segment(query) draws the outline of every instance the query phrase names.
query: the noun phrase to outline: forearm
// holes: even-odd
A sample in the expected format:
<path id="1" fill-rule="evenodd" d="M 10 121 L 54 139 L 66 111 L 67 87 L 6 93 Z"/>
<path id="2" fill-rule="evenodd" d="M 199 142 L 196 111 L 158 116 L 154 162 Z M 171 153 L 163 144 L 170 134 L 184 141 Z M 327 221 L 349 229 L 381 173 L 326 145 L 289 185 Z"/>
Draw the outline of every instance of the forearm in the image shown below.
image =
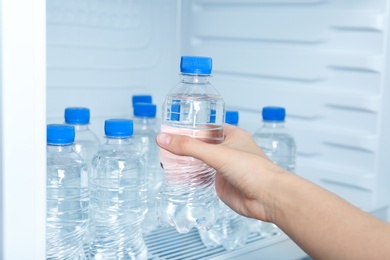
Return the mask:
<path id="1" fill-rule="evenodd" d="M 304 250 L 309 254 L 316 259 L 390 259 L 390 224 L 383 222 L 360 210 L 333 194 L 293 174 L 286 173 L 276 176 L 275 181 L 276 190 L 273 191 L 275 195 L 272 202 L 273 222 L 277 225 Z"/>

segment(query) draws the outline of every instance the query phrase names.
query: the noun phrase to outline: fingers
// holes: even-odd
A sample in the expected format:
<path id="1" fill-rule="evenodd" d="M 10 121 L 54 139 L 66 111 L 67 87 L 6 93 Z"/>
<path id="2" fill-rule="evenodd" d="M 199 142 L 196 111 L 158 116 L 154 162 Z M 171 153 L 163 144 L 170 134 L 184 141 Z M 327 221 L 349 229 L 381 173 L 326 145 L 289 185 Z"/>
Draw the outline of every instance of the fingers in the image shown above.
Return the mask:
<path id="1" fill-rule="evenodd" d="M 158 133 L 156 140 L 158 145 L 162 148 L 168 151 L 177 155 L 194 157 L 202 161 L 208 165 L 218 170 L 225 164 L 226 164 L 230 153 L 228 148 L 220 145 L 210 144 L 204 142 L 188 136 L 171 134 L 163 133 Z"/>
<path id="2" fill-rule="evenodd" d="M 228 124 L 224 124 L 224 132 L 225 136 L 228 135 L 237 129 L 239 128 L 236 126 L 235 126 Z"/>
<path id="3" fill-rule="evenodd" d="M 253 139 L 252 134 L 251 134 L 247 131 L 235 126 L 225 124 L 224 135 L 225 133 L 225 140 L 223 144 L 234 149 L 240 150 L 241 151 L 255 154 L 267 158 L 267 157 L 261 149 L 255 142 Z"/>
<path id="4" fill-rule="evenodd" d="M 248 206 L 246 200 L 256 205 L 256 201 L 261 201 L 261 197 L 265 189 L 261 187 L 266 184 L 264 181 L 264 176 L 274 171 L 275 164 L 262 157 L 250 152 L 246 152 L 223 144 L 209 144 L 192 137 L 181 135 L 170 134 L 161 132 L 157 135 L 156 142 L 161 148 L 180 156 L 188 156 L 196 158 L 202 161 L 214 169 L 218 172 L 216 179 L 216 189 L 219 196 L 223 200 L 234 209 L 243 214 L 253 217 L 252 211 L 253 206 Z"/>
<path id="5" fill-rule="evenodd" d="M 218 171 L 234 185 L 241 185 L 243 180 L 242 175 L 250 175 L 256 167 L 255 165 L 263 162 L 258 160 L 257 155 L 236 149 L 223 145 L 209 144 L 188 136 L 163 133 L 159 133 L 156 139 L 158 145 L 162 148 L 177 155 L 195 157 Z"/>

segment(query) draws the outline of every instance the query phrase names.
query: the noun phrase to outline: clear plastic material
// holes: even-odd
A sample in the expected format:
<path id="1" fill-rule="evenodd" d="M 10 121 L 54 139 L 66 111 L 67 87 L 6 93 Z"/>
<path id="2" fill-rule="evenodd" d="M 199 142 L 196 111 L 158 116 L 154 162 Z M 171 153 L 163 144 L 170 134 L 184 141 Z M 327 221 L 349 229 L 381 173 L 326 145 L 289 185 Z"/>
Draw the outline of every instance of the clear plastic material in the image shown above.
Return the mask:
<path id="1" fill-rule="evenodd" d="M 82 156 L 85 160 L 90 168 L 91 168 L 91 164 L 93 156 L 94 156 L 98 149 L 100 145 L 100 141 L 96 134 L 94 133 L 90 130 L 88 125 L 74 125 L 76 133 L 75 140 L 74 148 L 76 152 Z"/>
<path id="2" fill-rule="evenodd" d="M 100 145 L 100 141 L 96 134 L 89 129 L 90 117 L 90 111 L 88 108 L 80 107 L 69 107 L 65 109 L 64 118 L 66 124 L 74 126 L 75 130 L 75 134 L 74 149 L 86 162 L 88 166 L 89 172 L 91 171 L 91 164 L 93 156 L 95 155 Z M 87 255 L 88 253 L 90 245 L 94 236 L 94 224 L 93 219 L 90 215 L 89 218 L 86 233 L 84 237 L 84 250 Z"/>
<path id="3" fill-rule="evenodd" d="M 162 183 L 164 175 L 163 176 L 163 171 L 160 165 L 159 150 L 155 140 L 160 128 L 160 123 L 156 116 L 156 104 L 138 103 L 134 105 L 134 114 L 133 118 L 134 126 L 134 142 L 144 156 L 146 162 L 147 168 L 148 204 L 148 211 L 142 224 L 142 230 L 144 234 L 149 233 L 159 226 L 156 213 L 156 197 Z"/>
<path id="4" fill-rule="evenodd" d="M 46 231 L 46 255 L 47 259 L 86 259 L 83 249 L 83 237 L 85 233 L 88 217 L 88 189 L 87 176 L 88 174 L 86 162 L 73 150 L 74 127 L 62 125 L 47 125 L 47 136 L 48 140 L 47 149 L 47 208 Z"/>
<path id="5" fill-rule="evenodd" d="M 248 238 L 251 231 L 247 218 L 238 214 L 231 209 L 225 204 L 220 200 L 220 207 L 218 217 L 216 222 L 213 228 L 208 231 L 199 230 L 200 237 L 204 245 L 209 248 L 213 248 L 221 245 L 227 250 L 233 250 L 242 247 L 246 242 Z"/>
<path id="6" fill-rule="evenodd" d="M 214 225 L 218 210 L 218 199 L 215 189 L 215 170 L 196 158 L 174 155 L 164 150 L 160 150 L 160 157 L 161 163 L 164 169 L 165 177 L 162 187 L 157 197 L 157 213 L 159 222 L 163 226 L 174 226 L 178 232 L 183 233 L 189 232 L 193 227 L 205 230 L 209 230 Z M 193 72 L 186 67 L 186 57 L 182 57 L 181 69 L 182 73 L 181 82 L 172 89 L 166 97 L 163 107 L 161 132 L 187 135 L 209 143 L 217 144 L 223 141 L 223 129 L 225 109 L 224 100 L 215 88 L 209 82 L 211 70 L 211 58 L 206 58 L 210 63 L 209 70 L 198 69 L 197 64 L 203 62 L 202 58 L 196 59 Z"/>
<path id="7" fill-rule="evenodd" d="M 147 211 L 146 201 L 147 193 L 145 167 L 143 158 L 141 154 L 136 148 L 131 137 L 133 130 L 133 124 L 132 120 L 120 119 L 113 119 L 105 121 L 105 126 L 106 142 L 99 149 L 92 162 L 92 171 L 89 184 L 90 188 L 90 211 L 95 223 L 95 235 L 89 251 L 89 259 L 137 259 L 135 260 L 147 259 L 147 249 L 142 236 L 141 224 Z"/>
<path id="8" fill-rule="evenodd" d="M 74 148 L 76 152 L 82 156 L 87 163 L 89 168 L 91 167 L 91 162 L 93 157 L 97 151 L 100 145 L 100 141 L 96 134 L 89 128 L 90 116 L 90 111 L 88 108 L 74 107 L 70 107 L 65 109 L 65 123 L 69 125 L 73 125 L 75 128 L 75 137 Z"/>

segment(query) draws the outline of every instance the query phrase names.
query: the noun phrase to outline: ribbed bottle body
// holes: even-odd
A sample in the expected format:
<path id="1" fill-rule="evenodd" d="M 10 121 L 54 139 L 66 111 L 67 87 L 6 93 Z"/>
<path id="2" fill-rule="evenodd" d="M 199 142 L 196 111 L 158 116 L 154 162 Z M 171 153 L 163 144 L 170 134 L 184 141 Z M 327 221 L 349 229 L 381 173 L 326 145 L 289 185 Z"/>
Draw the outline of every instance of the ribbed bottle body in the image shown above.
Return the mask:
<path id="1" fill-rule="evenodd" d="M 238 214 L 231 209 L 220 200 L 220 208 L 218 213 L 218 217 L 216 222 L 212 229 L 208 231 L 198 230 L 203 243 L 206 247 L 213 248 L 221 245 L 227 250 L 233 250 L 242 247 L 246 242 L 248 238 L 251 231 L 249 225 L 247 218 Z"/>
<path id="2" fill-rule="evenodd" d="M 88 205 L 89 201 L 88 197 L 87 170 L 86 164 L 82 158 L 74 152 L 71 145 L 62 146 L 58 145 L 48 145 L 47 150 L 47 183 L 46 187 L 47 195 L 47 204 L 46 235 L 47 259 L 85 259 L 85 255 L 83 249 L 83 237 L 85 233 L 88 219 Z"/>
<path id="3" fill-rule="evenodd" d="M 156 143 L 156 137 L 159 131 L 158 119 L 154 118 L 138 117 L 133 117 L 134 127 L 134 134 L 133 136 L 136 147 L 140 150 L 144 157 L 146 166 L 147 182 L 147 198 L 148 211 L 142 224 L 142 231 L 146 234 L 156 229 L 159 225 L 156 212 L 156 198 L 162 184 L 164 175 L 163 176 L 163 171 L 160 165 L 159 148 Z"/>
<path id="4" fill-rule="evenodd" d="M 160 154 L 161 165 L 164 169 L 165 179 L 160 192 L 157 198 L 157 213 L 160 224 L 164 226 L 175 226 L 178 232 L 184 233 L 190 230 L 194 227 L 201 229 L 207 230 L 211 228 L 215 222 L 218 209 L 218 198 L 215 191 L 215 170 L 204 163 L 192 157 L 178 156 L 161 149 Z M 182 94 L 175 93 L 167 96 L 163 109 L 163 116 L 161 128 L 161 132 L 176 134 L 187 135 L 198 139 L 208 143 L 217 144 L 223 142 L 224 102 L 220 95 L 216 93 L 192 94 Z M 185 86 L 189 88 L 194 86 Z"/>
<path id="5" fill-rule="evenodd" d="M 141 154 L 134 148 L 131 138 L 107 138 L 107 142 L 101 146 L 99 150 L 92 160 L 92 168 L 91 177 L 89 182 L 90 190 L 90 212 L 95 224 L 95 235 L 89 251 L 89 255 L 90 259 L 135 259 L 139 260 L 147 258 L 147 249 L 143 239 L 140 225 L 147 211 L 146 201 L 147 195 L 146 178 L 144 161 Z"/>

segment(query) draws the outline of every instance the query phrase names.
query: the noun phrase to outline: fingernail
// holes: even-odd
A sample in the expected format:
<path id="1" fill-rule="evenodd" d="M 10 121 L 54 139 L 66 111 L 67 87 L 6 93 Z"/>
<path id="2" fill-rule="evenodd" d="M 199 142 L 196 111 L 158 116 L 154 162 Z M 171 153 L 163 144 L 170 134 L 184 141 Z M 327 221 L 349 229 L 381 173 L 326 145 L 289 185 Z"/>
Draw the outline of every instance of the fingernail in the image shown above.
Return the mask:
<path id="1" fill-rule="evenodd" d="M 157 137 L 158 143 L 163 146 L 165 146 L 165 147 L 169 145 L 171 138 L 172 137 L 168 134 L 164 133 L 159 133 Z"/>

